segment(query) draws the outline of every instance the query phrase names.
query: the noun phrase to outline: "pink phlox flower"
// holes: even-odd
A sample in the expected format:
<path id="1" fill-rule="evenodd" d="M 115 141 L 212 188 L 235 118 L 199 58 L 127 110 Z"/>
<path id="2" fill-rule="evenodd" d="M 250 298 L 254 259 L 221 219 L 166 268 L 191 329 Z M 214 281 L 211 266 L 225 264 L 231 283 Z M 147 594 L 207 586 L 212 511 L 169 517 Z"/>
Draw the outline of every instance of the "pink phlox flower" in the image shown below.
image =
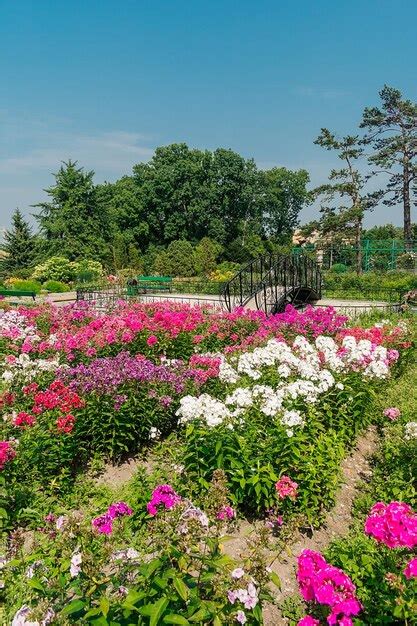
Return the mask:
<path id="1" fill-rule="evenodd" d="M 247 620 L 245 612 L 241 610 L 239 610 L 236 615 L 236 621 L 243 625 L 245 624 Z"/>
<path id="2" fill-rule="evenodd" d="M 107 514 L 114 519 L 115 518 L 123 516 L 128 516 L 132 515 L 133 511 L 125 502 L 122 501 L 111 504 L 108 508 Z"/>
<path id="3" fill-rule="evenodd" d="M 308 615 L 307 615 L 301 619 L 297 624 L 297 626 L 319 626 L 320 622 L 316 619 Z"/>
<path id="4" fill-rule="evenodd" d="M 412 558 L 407 564 L 403 572 L 405 576 L 405 577 L 409 579 L 413 577 L 417 577 L 417 558 Z"/>
<path id="5" fill-rule="evenodd" d="M 275 487 L 279 497 L 283 499 L 288 496 L 291 499 L 296 499 L 297 495 L 298 484 L 290 479 L 290 477 L 283 475 L 275 485 Z"/>
<path id="6" fill-rule="evenodd" d="M 227 520 L 233 519 L 236 515 L 235 510 L 230 506 L 226 505 L 221 508 L 218 512 L 216 516 L 217 519 L 222 521 Z"/>
<path id="7" fill-rule="evenodd" d="M 113 518 L 106 513 L 93 519 L 92 524 L 99 534 L 103 534 L 110 535 L 113 529 Z"/>
<path id="8" fill-rule="evenodd" d="M 396 420 L 401 414 L 400 410 L 398 408 L 394 407 L 388 407 L 390 408 L 386 408 L 383 412 L 384 416 L 385 416 L 392 420 Z"/>
<path id="9" fill-rule="evenodd" d="M 315 601 L 320 604 L 330 607 L 331 612 L 327 619 L 329 624 L 349 623 L 350 616 L 358 614 L 362 607 L 355 595 L 356 589 L 350 578 L 340 569 L 329 564 L 320 553 L 308 550 L 304 550 L 298 558 L 298 564 L 297 577 L 303 598 L 307 601 Z"/>

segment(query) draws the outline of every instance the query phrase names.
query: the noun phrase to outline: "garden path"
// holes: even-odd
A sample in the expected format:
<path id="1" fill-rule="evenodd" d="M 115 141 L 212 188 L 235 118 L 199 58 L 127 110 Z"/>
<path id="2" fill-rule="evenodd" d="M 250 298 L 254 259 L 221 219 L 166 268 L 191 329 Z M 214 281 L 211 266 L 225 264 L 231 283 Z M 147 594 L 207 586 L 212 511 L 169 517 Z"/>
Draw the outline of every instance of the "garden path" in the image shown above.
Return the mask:
<path id="1" fill-rule="evenodd" d="M 337 537 L 341 537 L 348 532 L 352 519 L 352 508 L 353 502 L 358 492 L 358 483 L 362 480 L 367 480 L 371 474 L 370 465 L 370 458 L 376 449 L 378 441 L 375 427 L 370 427 L 358 440 L 356 446 L 352 452 L 342 463 L 342 482 L 336 496 L 335 505 L 327 514 L 323 524 L 319 529 L 311 531 L 311 535 L 299 535 L 293 542 L 286 545 L 286 552 L 276 558 L 276 552 L 271 552 L 268 556 L 272 562 L 270 566 L 279 577 L 281 582 L 281 590 L 274 593 L 276 602 L 280 603 L 285 599 L 298 591 L 296 576 L 297 557 L 305 549 L 323 551 Z M 244 557 L 247 552 L 246 545 L 247 539 L 257 526 L 244 521 L 232 539 L 224 545 L 225 552 L 234 558 Z M 274 604 L 265 604 L 264 609 L 264 626 L 276 626 L 288 624 L 287 620 L 282 616 L 278 606 Z"/>
<path id="2" fill-rule="evenodd" d="M 274 589 L 274 598 L 278 604 L 298 591 L 296 579 L 297 556 L 305 549 L 323 551 L 337 537 L 341 537 L 348 532 L 352 519 L 352 506 L 359 489 L 360 480 L 368 480 L 371 474 L 370 465 L 370 458 L 376 449 L 378 441 L 375 427 L 370 427 L 358 440 L 356 445 L 351 454 L 341 464 L 341 484 L 337 493 L 334 506 L 327 514 L 324 522 L 318 530 L 312 530 L 310 534 L 300 534 L 290 543 L 286 544 L 285 551 L 277 557 L 276 549 L 272 543 L 267 559 L 272 569 L 279 576 L 281 583 L 281 590 Z M 147 463 L 142 460 L 131 458 L 118 466 L 108 465 L 98 480 L 100 484 L 105 484 L 114 489 L 118 489 L 131 479 L 140 465 L 151 472 L 152 462 Z M 224 545 L 224 552 L 237 559 L 244 558 L 247 553 L 247 540 L 256 530 L 257 524 L 242 520 L 237 530 Z M 264 626 L 283 626 L 289 622 L 282 616 L 279 607 L 273 603 L 264 605 Z"/>

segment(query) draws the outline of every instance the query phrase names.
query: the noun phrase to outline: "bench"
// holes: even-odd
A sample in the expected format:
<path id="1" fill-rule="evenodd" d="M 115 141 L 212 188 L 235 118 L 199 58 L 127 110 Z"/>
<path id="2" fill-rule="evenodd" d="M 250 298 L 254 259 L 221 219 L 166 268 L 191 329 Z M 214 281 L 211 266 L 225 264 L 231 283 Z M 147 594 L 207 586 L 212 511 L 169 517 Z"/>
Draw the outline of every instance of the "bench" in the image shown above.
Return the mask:
<path id="1" fill-rule="evenodd" d="M 0 289 L 0 296 L 7 297 L 31 297 L 34 301 L 37 293 L 33 291 L 17 290 L 12 290 Z"/>
<path id="2" fill-rule="evenodd" d="M 171 291 L 172 278 L 164 276 L 139 276 L 136 278 L 130 279 L 127 284 L 127 291 L 128 295 L 135 295 L 141 292 L 145 293 L 148 291 Z"/>

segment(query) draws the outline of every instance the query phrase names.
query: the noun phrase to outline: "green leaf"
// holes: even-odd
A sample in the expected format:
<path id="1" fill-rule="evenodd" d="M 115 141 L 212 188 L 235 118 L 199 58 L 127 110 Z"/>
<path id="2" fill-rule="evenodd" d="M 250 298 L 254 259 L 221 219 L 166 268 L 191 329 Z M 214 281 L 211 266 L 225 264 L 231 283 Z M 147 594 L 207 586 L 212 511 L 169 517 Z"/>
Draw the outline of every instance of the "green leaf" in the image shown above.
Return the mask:
<path id="1" fill-rule="evenodd" d="M 28 582 L 29 586 L 38 591 L 44 592 L 46 590 L 45 589 L 41 582 L 38 578 L 34 577 L 32 577 Z"/>
<path id="2" fill-rule="evenodd" d="M 210 616 L 209 612 L 205 609 L 204 608 L 200 608 L 197 612 L 192 615 L 189 619 L 190 622 L 199 622 L 203 621 L 209 617 L 211 617 Z"/>
<path id="3" fill-rule="evenodd" d="M 173 624 L 177 624 L 185 626 L 189 624 L 188 620 L 182 616 L 177 614 L 169 614 L 164 617 L 163 620 L 164 623 Z"/>
<path id="4" fill-rule="evenodd" d="M 71 615 L 80 611 L 84 608 L 85 604 L 86 603 L 79 599 L 76 599 L 72 601 L 62 609 L 61 614 L 67 616 Z"/>
<path id="5" fill-rule="evenodd" d="M 275 572 L 271 572 L 270 575 L 270 579 L 278 589 L 281 589 L 281 581 L 279 577 Z"/>
<path id="6" fill-rule="evenodd" d="M 110 608 L 110 604 L 109 601 L 106 596 L 102 596 L 100 599 L 99 605 L 103 614 L 106 618 Z"/>
<path id="7" fill-rule="evenodd" d="M 149 626 L 156 626 L 169 603 L 169 599 L 166 597 L 162 597 L 156 602 L 152 604 L 148 604 L 138 610 L 142 615 L 149 616 L 150 618 Z"/>
<path id="8" fill-rule="evenodd" d="M 186 602 L 189 596 L 189 590 L 187 586 L 185 584 L 182 579 L 175 577 L 173 579 L 173 583 L 176 590 L 180 597 Z"/>

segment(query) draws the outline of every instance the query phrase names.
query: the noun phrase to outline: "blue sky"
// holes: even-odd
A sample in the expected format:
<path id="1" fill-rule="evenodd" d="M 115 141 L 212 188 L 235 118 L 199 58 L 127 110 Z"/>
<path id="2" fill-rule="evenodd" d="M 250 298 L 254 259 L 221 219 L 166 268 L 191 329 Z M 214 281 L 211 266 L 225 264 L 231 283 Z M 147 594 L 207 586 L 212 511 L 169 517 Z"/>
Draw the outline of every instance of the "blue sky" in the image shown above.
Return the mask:
<path id="1" fill-rule="evenodd" d="M 7 227 L 13 210 L 18 206 L 28 215 L 31 205 L 45 198 L 42 189 L 50 184 L 61 160 L 71 158 L 96 172 L 96 181 L 113 180 L 130 171 L 133 164 L 150 158 L 156 146 L 182 141 L 199 148 L 229 147 L 248 157 L 254 157 L 260 167 L 284 166 L 309 170 L 313 185 L 324 182 L 331 166 L 337 164 L 330 154 L 312 143 L 323 125 L 341 133 L 354 133 L 365 105 L 378 104 L 377 91 L 386 83 L 400 89 L 408 97 L 417 101 L 416 60 L 417 1 L 413 0 L 235 0 L 47 0 L 0 0 L 0 228 Z M 368 223 L 401 222 L 401 207 L 378 210 L 368 218 Z M 310 207 L 302 213 L 305 220 L 313 218 L 316 210 Z"/>

